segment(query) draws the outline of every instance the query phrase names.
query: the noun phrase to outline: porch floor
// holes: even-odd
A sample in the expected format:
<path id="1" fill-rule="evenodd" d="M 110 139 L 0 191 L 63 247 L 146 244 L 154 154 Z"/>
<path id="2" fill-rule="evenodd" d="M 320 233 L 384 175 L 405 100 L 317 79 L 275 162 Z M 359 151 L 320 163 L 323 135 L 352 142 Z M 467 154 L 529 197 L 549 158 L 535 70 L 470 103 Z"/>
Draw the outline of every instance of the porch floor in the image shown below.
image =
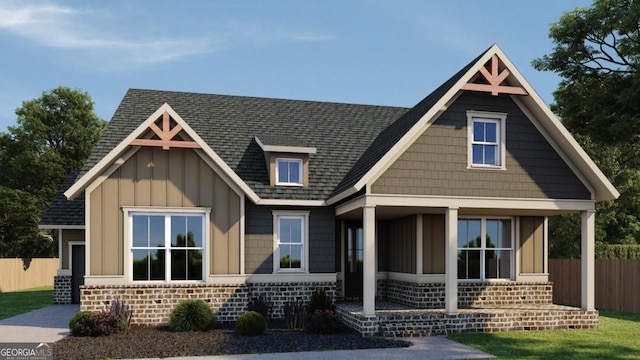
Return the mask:
<path id="1" fill-rule="evenodd" d="M 478 306 L 458 309 L 458 315 L 447 315 L 444 309 L 416 309 L 402 304 L 385 301 L 376 301 L 376 314 L 372 316 L 363 315 L 361 302 L 344 301 L 336 304 L 337 311 L 347 325 L 365 335 L 379 335 L 387 337 L 401 337 L 443 335 L 466 332 L 487 332 L 593 328 L 598 328 L 598 314 L 597 310 L 585 311 L 575 307 L 552 304 L 528 304 L 492 306 Z"/>

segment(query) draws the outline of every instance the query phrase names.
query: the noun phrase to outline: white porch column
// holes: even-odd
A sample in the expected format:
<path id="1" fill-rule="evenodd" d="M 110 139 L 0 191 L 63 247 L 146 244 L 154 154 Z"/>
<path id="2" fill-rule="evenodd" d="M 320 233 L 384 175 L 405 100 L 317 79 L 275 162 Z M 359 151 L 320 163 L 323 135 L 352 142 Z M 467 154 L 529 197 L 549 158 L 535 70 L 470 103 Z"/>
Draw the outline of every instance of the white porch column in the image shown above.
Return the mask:
<path id="1" fill-rule="evenodd" d="M 458 236 L 457 232 L 458 212 L 458 208 L 447 208 L 445 215 L 445 300 L 445 313 L 451 315 L 456 315 L 458 312 L 458 276 L 457 271 L 458 261 L 457 246 Z"/>
<path id="2" fill-rule="evenodd" d="M 376 262 L 376 258 L 375 219 L 375 205 L 365 205 L 363 208 L 363 233 L 364 237 L 363 266 L 363 315 L 375 315 L 376 278 L 376 270 L 375 266 Z"/>
<path id="3" fill-rule="evenodd" d="M 423 268 L 424 267 L 423 262 L 423 214 L 417 214 L 416 217 L 416 275 L 423 275 Z"/>
<path id="4" fill-rule="evenodd" d="M 595 310 L 595 305 L 595 249 L 594 235 L 595 231 L 595 210 L 581 211 L 581 306 L 582 310 Z"/>

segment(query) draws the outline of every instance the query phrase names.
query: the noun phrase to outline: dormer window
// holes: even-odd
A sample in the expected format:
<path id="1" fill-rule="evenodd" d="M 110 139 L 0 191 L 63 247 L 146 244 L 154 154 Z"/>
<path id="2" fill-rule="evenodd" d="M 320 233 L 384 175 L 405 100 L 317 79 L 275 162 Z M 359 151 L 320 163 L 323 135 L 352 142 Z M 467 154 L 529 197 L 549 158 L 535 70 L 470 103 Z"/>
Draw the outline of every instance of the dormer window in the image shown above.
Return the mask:
<path id="1" fill-rule="evenodd" d="M 467 111 L 468 124 L 468 168 L 495 169 L 505 169 L 505 124 L 506 114 L 502 113 Z"/>
<path id="2" fill-rule="evenodd" d="M 316 148 L 311 146 L 301 139 L 289 136 L 256 136 L 255 140 L 264 153 L 266 166 L 268 170 L 270 186 L 294 186 L 305 187 L 309 186 L 309 166 L 310 156 L 316 153 Z"/>
<path id="3" fill-rule="evenodd" d="M 276 158 L 276 185 L 297 186 L 303 186 L 303 163 L 302 159 Z"/>

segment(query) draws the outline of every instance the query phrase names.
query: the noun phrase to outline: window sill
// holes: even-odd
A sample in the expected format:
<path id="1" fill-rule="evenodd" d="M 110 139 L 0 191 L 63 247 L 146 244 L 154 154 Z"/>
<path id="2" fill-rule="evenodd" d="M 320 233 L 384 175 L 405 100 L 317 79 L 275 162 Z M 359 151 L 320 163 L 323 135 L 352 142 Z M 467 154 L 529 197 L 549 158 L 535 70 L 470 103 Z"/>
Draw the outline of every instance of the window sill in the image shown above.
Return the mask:
<path id="1" fill-rule="evenodd" d="M 468 165 L 467 168 L 469 170 L 475 170 L 486 171 L 484 170 L 493 171 L 506 171 L 506 167 L 502 166 L 493 166 L 485 165 L 487 166 L 475 165 Z"/>
<path id="2" fill-rule="evenodd" d="M 304 185 L 305 184 L 297 183 L 276 183 L 276 186 L 281 186 L 298 187 L 303 187 Z"/>

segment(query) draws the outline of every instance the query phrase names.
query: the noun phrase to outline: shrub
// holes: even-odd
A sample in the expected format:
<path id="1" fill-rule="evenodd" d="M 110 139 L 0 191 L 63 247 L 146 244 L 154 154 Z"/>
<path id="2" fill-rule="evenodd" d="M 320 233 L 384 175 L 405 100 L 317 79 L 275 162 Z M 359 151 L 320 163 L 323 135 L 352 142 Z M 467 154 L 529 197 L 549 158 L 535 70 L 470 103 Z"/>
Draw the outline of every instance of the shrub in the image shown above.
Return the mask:
<path id="1" fill-rule="evenodd" d="M 248 311 L 239 316 L 236 322 L 236 332 L 240 335 L 257 335 L 265 333 L 267 328 L 267 322 L 263 315 L 257 312 L 253 311 Z"/>
<path id="2" fill-rule="evenodd" d="M 128 305 L 124 302 L 117 299 L 111 303 L 111 307 L 109 312 L 114 316 L 118 318 L 120 323 L 119 330 L 126 331 L 130 329 L 133 311 L 129 309 Z"/>
<path id="3" fill-rule="evenodd" d="M 308 314 L 314 314 L 318 310 L 329 310 L 333 311 L 334 307 L 330 298 L 326 293 L 324 289 L 316 289 L 312 294 L 308 309 Z"/>
<path id="4" fill-rule="evenodd" d="M 304 320 L 306 313 L 306 307 L 301 299 L 296 302 L 289 302 L 285 303 L 284 308 L 284 317 L 285 327 L 288 329 L 302 329 L 304 325 Z"/>
<path id="5" fill-rule="evenodd" d="M 91 311 L 80 311 L 76 313 L 72 317 L 69 322 L 69 328 L 72 335 L 77 336 L 86 336 L 90 332 L 89 330 L 90 322 L 89 318 L 97 312 Z"/>
<path id="6" fill-rule="evenodd" d="M 261 295 L 254 298 L 249 301 L 248 307 L 248 311 L 254 311 L 260 313 L 265 319 L 269 320 L 269 313 L 271 310 L 271 305 L 267 298 Z"/>
<path id="7" fill-rule="evenodd" d="M 313 333 L 326 334 L 332 334 L 345 331 L 345 327 L 339 317 L 333 312 L 329 310 L 316 310 L 315 312 L 308 316 L 305 322 L 305 331 Z"/>
<path id="8" fill-rule="evenodd" d="M 213 326 L 215 317 L 209 306 L 202 300 L 191 299 L 180 302 L 172 311 L 170 315 L 169 324 L 171 330 L 180 332 L 189 331 L 205 331 Z"/>
<path id="9" fill-rule="evenodd" d="M 121 322 L 120 318 L 108 312 L 80 311 L 73 316 L 69 323 L 69 328 L 72 334 L 76 336 L 98 336 L 107 335 L 119 331 L 121 328 Z"/>

